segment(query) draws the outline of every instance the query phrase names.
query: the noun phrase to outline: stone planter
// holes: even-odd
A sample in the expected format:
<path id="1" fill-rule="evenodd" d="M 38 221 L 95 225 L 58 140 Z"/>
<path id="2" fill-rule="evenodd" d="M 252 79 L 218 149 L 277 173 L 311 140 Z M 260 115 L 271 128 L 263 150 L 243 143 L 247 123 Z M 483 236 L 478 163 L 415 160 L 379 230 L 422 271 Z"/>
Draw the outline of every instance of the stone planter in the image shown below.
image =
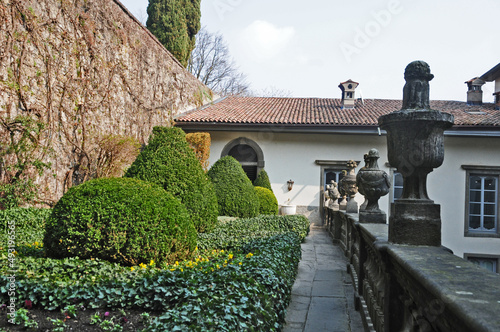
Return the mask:
<path id="1" fill-rule="evenodd" d="M 281 208 L 281 215 L 295 215 L 296 213 L 296 205 L 282 205 Z"/>

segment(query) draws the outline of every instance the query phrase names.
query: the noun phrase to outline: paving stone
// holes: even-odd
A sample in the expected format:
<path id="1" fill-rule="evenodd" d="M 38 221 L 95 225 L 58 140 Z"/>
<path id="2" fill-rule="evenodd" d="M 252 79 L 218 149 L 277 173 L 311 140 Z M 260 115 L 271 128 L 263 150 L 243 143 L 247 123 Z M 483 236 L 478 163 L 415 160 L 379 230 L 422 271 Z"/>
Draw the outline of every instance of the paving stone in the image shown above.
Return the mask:
<path id="1" fill-rule="evenodd" d="M 316 297 L 340 297 L 344 296 L 343 282 L 334 282 L 331 280 L 322 280 L 320 281 L 313 281 L 312 285 L 312 289 L 311 296 Z"/>
<path id="2" fill-rule="evenodd" d="M 313 281 L 311 280 L 295 280 L 294 285 L 293 284 L 291 293 L 292 295 L 305 296 L 311 296 L 312 291 L 312 287 Z"/>
<path id="3" fill-rule="evenodd" d="M 318 268 L 315 273 L 314 278 L 315 282 L 317 280 L 331 280 L 338 276 L 338 273 L 335 272 L 339 272 L 331 269 L 320 269 Z"/>
<path id="4" fill-rule="evenodd" d="M 287 322 L 284 326 L 282 331 L 285 332 L 303 332 L 304 324 L 305 323 L 301 323 Z"/>
<path id="5" fill-rule="evenodd" d="M 310 332 L 333 331 L 337 330 L 342 331 L 349 331 L 349 327 L 346 310 L 346 298 L 326 297 L 312 297 L 310 308 L 307 318 L 304 330 L 304 332 Z"/>
<path id="6" fill-rule="evenodd" d="M 306 296 L 302 296 L 292 295 L 291 301 L 289 306 L 287 309 L 286 320 L 287 324 L 289 322 L 300 323 L 304 324 L 306 320 L 311 300 L 311 298 Z"/>

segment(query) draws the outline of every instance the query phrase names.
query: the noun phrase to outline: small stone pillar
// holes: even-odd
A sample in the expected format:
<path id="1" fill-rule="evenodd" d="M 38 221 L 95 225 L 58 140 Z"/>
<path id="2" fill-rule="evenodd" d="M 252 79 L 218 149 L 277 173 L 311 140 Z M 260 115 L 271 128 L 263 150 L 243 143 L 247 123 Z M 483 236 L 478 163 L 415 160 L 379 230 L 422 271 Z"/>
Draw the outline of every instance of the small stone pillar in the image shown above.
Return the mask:
<path id="1" fill-rule="evenodd" d="M 342 178 L 341 182 L 343 191 L 346 195 L 350 197 L 349 201 L 347 201 L 346 206 L 346 213 L 358 213 L 358 207 L 357 203 L 354 199 L 354 197 L 358 191 L 356 184 L 356 179 L 355 168 L 357 167 L 357 163 L 353 160 L 349 160 L 347 164 L 348 170 L 346 175 Z M 341 205 L 342 207 L 342 202 Z"/>
<path id="2" fill-rule="evenodd" d="M 393 243 L 416 245 L 441 246 L 441 228 L 440 205 L 434 203 L 428 196 L 426 187 L 427 175 L 435 168 L 439 167 L 444 159 L 444 130 L 453 126 L 454 117 L 450 114 L 430 109 L 429 100 L 429 81 L 434 77 L 430 72 L 429 65 L 422 61 L 414 61 L 406 67 L 404 76 L 406 81 L 403 91 L 403 109 L 379 117 L 378 121 L 381 128 L 387 131 L 388 158 L 391 165 L 397 168 L 403 177 L 403 192 L 402 197 L 392 204 L 389 225 L 389 241 Z"/>
<path id="3" fill-rule="evenodd" d="M 386 223 L 386 213 L 379 209 L 378 201 L 380 197 L 388 194 L 390 187 L 390 179 L 386 172 L 378 168 L 379 153 L 377 149 L 371 149 L 365 156 L 366 166 L 359 170 L 356 178 L 356 182 L 359 192 L 364 196 L 367 203 L 365 208 L 359 211 L 359 223 Z"/>

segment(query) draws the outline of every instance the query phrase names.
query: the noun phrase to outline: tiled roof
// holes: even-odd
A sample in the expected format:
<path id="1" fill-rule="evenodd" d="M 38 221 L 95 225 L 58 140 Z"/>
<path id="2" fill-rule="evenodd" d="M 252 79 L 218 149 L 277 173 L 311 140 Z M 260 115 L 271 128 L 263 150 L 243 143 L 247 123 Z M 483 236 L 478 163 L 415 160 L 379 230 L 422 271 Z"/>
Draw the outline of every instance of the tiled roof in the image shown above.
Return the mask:
<path id="1" fill-rule="evenodd" d="M 357 100 L 355 109 L 341 109 L 341 99 L 317 98 L 288 98 L 266 97 L 244 97 L 230 96 L 198 109 L 179 116 L 175 120 L 179 125 L 196 123 L 227 124 L 239 124 L 264 125 L 268 124 L 330 126 L 377 126 L 379 116 L 401 109 L 402 100 L 374 99 Z M 453 114 L 456 126 L 500 127 L 500 111 L 495 109 L 495 105 L 491 103 L 486 103 L 480 106 L 469 106 L 465 102 L 453 101 L 430 101 L 431 108 L 437 110 Z"/>

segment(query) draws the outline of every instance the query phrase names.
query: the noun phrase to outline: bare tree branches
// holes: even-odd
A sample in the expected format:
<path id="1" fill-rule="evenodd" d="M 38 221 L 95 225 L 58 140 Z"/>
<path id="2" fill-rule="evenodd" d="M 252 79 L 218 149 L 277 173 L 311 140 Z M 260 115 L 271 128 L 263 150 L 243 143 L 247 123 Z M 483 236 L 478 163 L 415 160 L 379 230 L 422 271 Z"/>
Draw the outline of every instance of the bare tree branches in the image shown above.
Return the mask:
<path id="1" fill-rule="evenodd" d="M 208 32 L 205 27 L 202 27 L 196 37 L 196 44 L 195 48 L 191 54 L 187 69 L 204 84 L 221 96 L 243 94 L 249 92 L 249 84 L 246 80 L 246 75 L 240 72 L 231 57 L 227 46 L 221 34 Z"/>

